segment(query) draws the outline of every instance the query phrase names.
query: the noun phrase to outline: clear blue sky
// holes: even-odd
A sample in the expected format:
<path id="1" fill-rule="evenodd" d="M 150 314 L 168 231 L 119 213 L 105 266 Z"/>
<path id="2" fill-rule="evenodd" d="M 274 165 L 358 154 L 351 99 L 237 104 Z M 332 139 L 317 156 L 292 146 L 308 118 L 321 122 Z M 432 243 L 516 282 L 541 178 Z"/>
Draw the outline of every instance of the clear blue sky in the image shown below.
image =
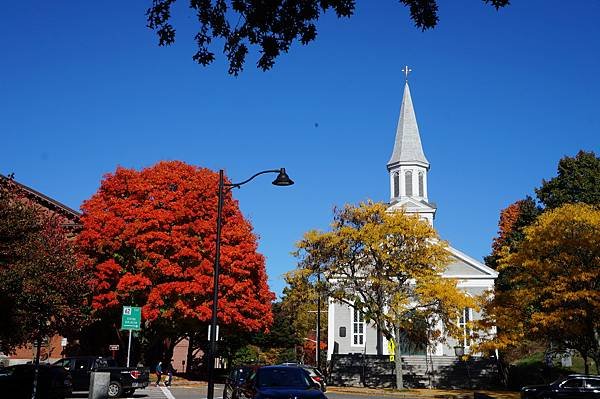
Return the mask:
<path id="1" fill-rule="evenodd" d="M 284 284 L 281 275 L 297 265 L 290 252 L 306 230 L 328 228 L 334 206 L 368 199 L 388 201 L 389 191 L 386 165 L 392 150 L 403 85 L 402 66 L 408 64 L 413 70 L 410 82 L 424 149 L 430 163 L 429 198 L 439 206 L 435 226 L 453 246 L 479 259 L 489 253 L 491 239 L 496 233 L 499 210 L 530 193 L 546 178 L 554 177 L 558 160 L 581 149 L 599 151 L 600 111 L 600 1 L 514 0 L 512 6 L 497 12 L 479 0 L 440 1 L 440 25 L 433 31 L 422 32 L 412 26 L 407 10 L 395 0 L 358 0 L 355 17 L 339 21 L 330 14 L 320 21 L 317 41 L 280 57 L 273 71 L 262 73 L 253 66 L 257 58 L 251 54 L 244 73 L 236 78 L 227 75 L 223 61 L 206 68 L 193 64 L 193 17 L 182 0 L 177 10 L 178 43 L 170 48 L 158 48 L 154 33 L 145 27 L 145 10 L 151 1 L 108 1 L 18 2 L 3 3 L 0 26 L 0 173 L 14 172 L 18 180 L 76 209 L 97 190 L 102 175 L 121 166 L 140 168 L 165 159 L 177 159 L 214 169 L 224 168 L 232 180 L 242 180 L 259 170 L 284 166 L 297 184 L 289 188 L 272 187 L 268 176 L 234 192 L 260 238 L 260 249 L 266 256 L 271 289 L 280 294 Z"/>

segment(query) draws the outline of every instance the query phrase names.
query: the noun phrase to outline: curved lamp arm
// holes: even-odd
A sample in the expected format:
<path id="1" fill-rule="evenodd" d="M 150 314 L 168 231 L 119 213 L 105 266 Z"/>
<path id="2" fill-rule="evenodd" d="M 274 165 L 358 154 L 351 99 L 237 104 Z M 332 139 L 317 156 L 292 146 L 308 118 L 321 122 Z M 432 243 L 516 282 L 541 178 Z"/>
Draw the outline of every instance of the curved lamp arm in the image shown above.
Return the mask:
<path id="1" fill-rule="evenodd" d="M 273 185 L 280 186 L 289 186 L 294 184 L 287 174 L 285 168 L 276 169 L 266 170 L 259 172 L 255 174 L 249 178 L 241 182 L 237 183 L 226 183 L 222 182 L 222 177 L 220 177 L 221 181 L 222 187 L 226 187 L 229 189 L 238 188 L 254 179 L 255 178 L 260 175 L 268 173 L 277 173 L 278 175 L 276 179 L 272 183 Z M 220 171 L 220 176 L 222 176 L 222 171 Z"/>
<path id="2" fill-rule="evenodd" d="M 237 188 L 249 182 L 258 176 L 263 174 L 272 173 L 280 173 L 281 169 L 274 169 L 272 170 L 265 170 L 254 174 L 254 175 L 247 179 L 239 183 L 225 183 L 224 186 L 228 187 Z M 283 167 L 282 169 L 285 170 Z"/>

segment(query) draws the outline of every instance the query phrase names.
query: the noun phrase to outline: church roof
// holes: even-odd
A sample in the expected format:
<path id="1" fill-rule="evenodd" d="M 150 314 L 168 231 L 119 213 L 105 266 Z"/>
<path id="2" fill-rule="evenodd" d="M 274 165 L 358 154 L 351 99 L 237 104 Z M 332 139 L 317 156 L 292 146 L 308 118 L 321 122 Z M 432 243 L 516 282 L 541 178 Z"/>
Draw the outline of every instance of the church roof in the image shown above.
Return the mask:
<path id="1" fill-rule="evenodd" d="M 393 152 L 387 166 L 404 163 L 418 163 L 428 167 L 429 163 L 424 154 L 422 147 L 415 113 L 408 84 L 406 81 L 403 97 L 397 128 L 395 142 Z"/>
<path id="2" fill-rule="evenodd" d="M 443 277 L 462 279 L 467 278 L 489 278 L 496 279 L 498 276 L 498 272 L 482 263 L 453 247 L 449 246 L 447 248 L 448 252 L 452 255 L 452 259 Z"/>

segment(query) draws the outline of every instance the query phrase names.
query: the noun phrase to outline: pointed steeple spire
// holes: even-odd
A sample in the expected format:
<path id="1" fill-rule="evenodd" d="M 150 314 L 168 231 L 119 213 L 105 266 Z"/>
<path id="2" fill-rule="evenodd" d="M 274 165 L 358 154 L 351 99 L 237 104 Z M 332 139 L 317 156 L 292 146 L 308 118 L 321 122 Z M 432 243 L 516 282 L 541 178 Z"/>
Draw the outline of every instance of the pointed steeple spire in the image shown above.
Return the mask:
<path id="1" fill-rule="evenodd" d="M 409 87 L 407 80 L 404 89 L 404 93 L 400 113 L 393 152 L 388 164 L 388 169 L 393 166 L 401 164 L 417 164 L 429 168 L 429 163 L 424 154 L 422 147 L 417 123 Z"/>

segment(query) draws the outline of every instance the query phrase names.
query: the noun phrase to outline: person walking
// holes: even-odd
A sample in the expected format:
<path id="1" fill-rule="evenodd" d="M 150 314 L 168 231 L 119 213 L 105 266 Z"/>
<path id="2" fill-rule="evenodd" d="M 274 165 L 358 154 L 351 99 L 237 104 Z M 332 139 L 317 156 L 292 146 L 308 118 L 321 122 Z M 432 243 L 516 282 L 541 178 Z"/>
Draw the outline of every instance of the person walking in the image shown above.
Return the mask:
<path id="1" fill-rule="evenodd" d="M 161 381 L 162 375 L 162 363 L 163 362 L 159 361 L 155 369 L 156 375 L 157 377 L 156 386 L 159 386 Z"/>
<path id="2" fill-rule="evenodd" d="M 173 373 L 174 369 L 173 370 L 172 361 L 174 360 L 170 359 L 172 360 L 168 361 L 166 365 L 164 370 L 167 374 L 168 375 L 168 379 L 165 383 L 165 386 L 170 386 L 172 382 Z"/>

